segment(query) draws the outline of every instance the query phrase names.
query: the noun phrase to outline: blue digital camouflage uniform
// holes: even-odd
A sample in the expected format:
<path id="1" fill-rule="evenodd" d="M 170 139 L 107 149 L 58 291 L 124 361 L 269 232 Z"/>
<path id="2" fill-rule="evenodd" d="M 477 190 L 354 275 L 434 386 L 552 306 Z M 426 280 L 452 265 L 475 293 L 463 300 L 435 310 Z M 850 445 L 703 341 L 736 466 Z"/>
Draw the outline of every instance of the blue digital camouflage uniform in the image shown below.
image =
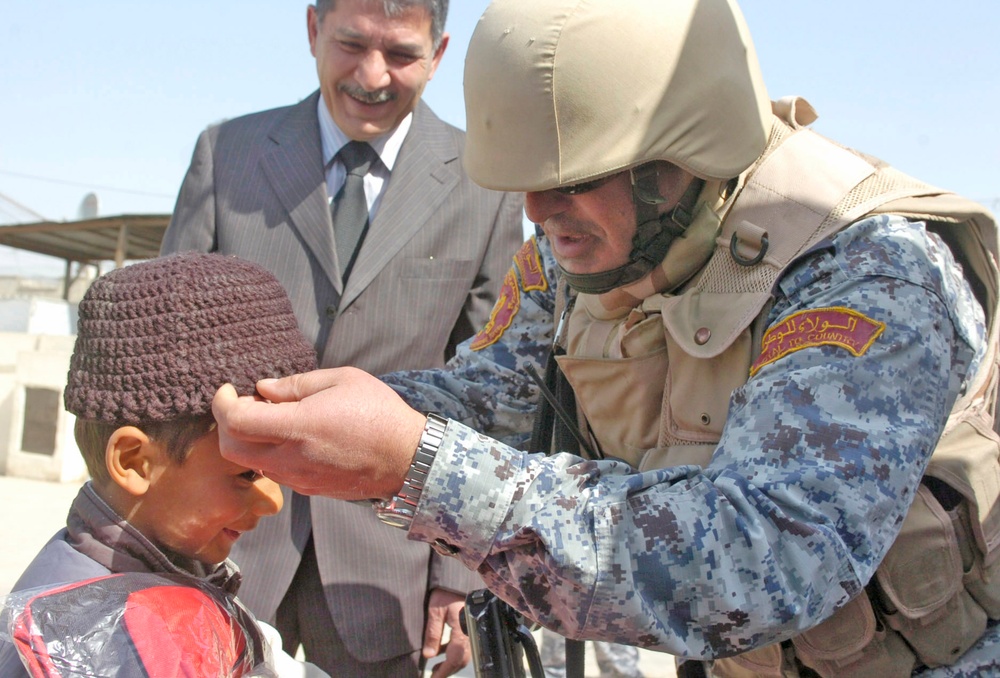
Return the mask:
<path id="1" fill-rule="evenodd" d="M 819 623 L 863 588 L 892 543 L 952 407 L 985 352 L 984 316 L 952 255 L 936 236 L 898 217 L 875 216 L 853 224 L 822 248 L 792 265 L 776 286 L 768 327 L 801 310 L 834 306 L 852 308 L 886 324 L 886 330 L 860 357 L 832 344 L 795 351 L 765 366 L 733 394 L 721 441 L 708 467 L 683 466 L 638 473 L 622 461 L 587 461 L 571 454 L 531 455 L 518 451 L 528 438 L 538 395 L 524 369 L 530 364 L 540 371 L 553 334 L 555 264 L 544 236 L 536 238 L 549 286 L 523 293 L 514 321 L 498 341 L 476 352 L 465 343 L 445 371 L 399 373 L 385 377 L 413 407 L 451 418 L 410 531 L 410 537 L 437 544 L 480 572 L 489 587 L 530 617 L 566 636 L 632 644 L 684 657 L 707 658 L 731 655 L 793 636 Z M 1000 633 L 995 625 L 956 665 L 921 675 L 977 675 L 1000 666 Z"/>

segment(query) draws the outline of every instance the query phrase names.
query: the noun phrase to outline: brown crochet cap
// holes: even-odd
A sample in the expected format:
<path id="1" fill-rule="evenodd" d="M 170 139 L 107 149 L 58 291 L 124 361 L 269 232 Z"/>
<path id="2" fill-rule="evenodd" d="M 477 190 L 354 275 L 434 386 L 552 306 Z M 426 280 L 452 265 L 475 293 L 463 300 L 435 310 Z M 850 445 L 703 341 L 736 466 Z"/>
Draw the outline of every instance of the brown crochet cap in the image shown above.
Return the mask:
<path id="1" fill-rule="evenodd" d="M 101 276 L 92 284 L 79 305 L 78 332 L 64 396 L 65 408 L 82 419 L 117 424 L 132 424 L 167 421 L 210 413 L 213 396 L 222 384 L 232 383 L 241 396 L 253 394 L 257 379 L 286 376 L 316 368 L 315 350 L 299 331 L 288 296 L 275 277 L 260 266 L 238 258 L 216 254 L 182 253 L 133 264 Z"/>

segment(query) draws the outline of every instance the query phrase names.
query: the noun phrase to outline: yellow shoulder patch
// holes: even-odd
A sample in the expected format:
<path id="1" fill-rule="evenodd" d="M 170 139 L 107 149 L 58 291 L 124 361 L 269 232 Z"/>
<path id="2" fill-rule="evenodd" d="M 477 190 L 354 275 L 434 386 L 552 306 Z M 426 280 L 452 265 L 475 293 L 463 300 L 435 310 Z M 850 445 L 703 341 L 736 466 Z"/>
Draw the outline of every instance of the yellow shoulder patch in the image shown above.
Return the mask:
<path id="1" fill-rule="evenodd" d="M 535 290 L 544 291 L 548 288 L 548 283 L 544 273 L 535 237 L 531 236 L 522 246 L 514 258 L 514 262 L 519 272 L 523 291 L 529 291 Z"/>
<path id="2" fill-rule="evenodd" d="M 885 323 L 874 320 L 857 311 L 843 307 L 829 307 L 802 311 L 794 314 L 781 323 L 769 329 L 763 336 L 761 353 L 751 368 L 750 375 L 755 375 L 762 367 L 798 350 L 824 345 L 835 345 L 846 349 L 856 357 L 863 355 L 883 332 L 886 327 Z"/>
<path id="3" fill-rule="evenodd" d="M 522 246 L 514 258 L 514 264 L 505 276 L 502 287 L 487 323 L 472 340 L 470 349 L 477 351 L 491 345 L 500 339 L 512 323 L 520 307 L 520 292 L 536 290 L 544 291 L 548 289 L 548 282 L 545 276 L 535 239 L 532 235 Z M 522 282 L 519 288 L 518 279 Z"/>

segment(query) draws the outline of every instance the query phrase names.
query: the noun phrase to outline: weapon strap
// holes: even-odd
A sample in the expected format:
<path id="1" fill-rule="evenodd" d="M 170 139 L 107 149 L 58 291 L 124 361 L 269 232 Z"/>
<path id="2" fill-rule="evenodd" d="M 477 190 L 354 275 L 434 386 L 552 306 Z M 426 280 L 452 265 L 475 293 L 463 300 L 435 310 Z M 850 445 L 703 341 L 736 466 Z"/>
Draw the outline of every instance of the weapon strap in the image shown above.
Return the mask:
<path id="1" fill-rule="evenodd" d="M 574 446 L 585 449 L 590 458 L 598 458 L 579 430 L 575 397 L 571 386 L 558 366 L 556 356 L 565 352 L 558 344 L 558 330 L 556 340 L 550 349 L 546 362 L 544 378 L 539 375 L 532 365 L 528 365 L 527 370 L 539 387 L 542 397 L 539 403 L 528 448 L 528 452 L 543 452 L 550 455 L 554 450 L 571 450 Z M 566 678 L 585 678 L 585 646 L 584 641 L 564 639 Z M 568 317 L 571 303 L 562 316 Z"/>

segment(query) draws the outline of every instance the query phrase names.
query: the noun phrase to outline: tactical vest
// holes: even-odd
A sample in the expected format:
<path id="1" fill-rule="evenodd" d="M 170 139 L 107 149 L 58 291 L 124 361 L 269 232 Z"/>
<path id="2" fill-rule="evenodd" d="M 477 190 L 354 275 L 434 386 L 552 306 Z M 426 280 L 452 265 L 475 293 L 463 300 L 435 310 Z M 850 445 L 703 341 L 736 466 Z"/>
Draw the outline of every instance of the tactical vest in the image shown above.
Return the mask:
<path id="1" fill-rule="evenodd" d="M 877 160 L 838 145 L 805 128 L 816 116 L 806 101 L 791 98 L 774 104 L 775 117 L 769 146 L 726 201 L 716 246 L 702 272 L 675 294 L 655 294 L 633 309 L 609 313 L 594 296 L 578 294 L 569 316 L 559 366 L 575 392 L 581 426 L 607 455 L 622 458 L 641 470 L 684 464 L 706 465 L 720 439 L 732 391 L 748 381 L 750 368 L 759 352 L 773 285 L 787 267 L 813 246 L 863 217 L 886 212 L 923 221 L 949 245 L 984 309 L 989 329 L 989 352 L 966 395 L 956 403 L 902 529 L 866 591 L 821 624 L 795 638 L 710 663 L 712 676 L 799 676 L 802 665 L 823 676 L 909 676 L 920 663 L 931 667 L 951 664 L 983 634 L 988 619 L 1000 619 L 1000 511 L 990 510 L 1000 501 L 1000 437 L 993 431 L 997 386 L 997 232 L 992 216 L 981 206 L 912 179 Z"/>

